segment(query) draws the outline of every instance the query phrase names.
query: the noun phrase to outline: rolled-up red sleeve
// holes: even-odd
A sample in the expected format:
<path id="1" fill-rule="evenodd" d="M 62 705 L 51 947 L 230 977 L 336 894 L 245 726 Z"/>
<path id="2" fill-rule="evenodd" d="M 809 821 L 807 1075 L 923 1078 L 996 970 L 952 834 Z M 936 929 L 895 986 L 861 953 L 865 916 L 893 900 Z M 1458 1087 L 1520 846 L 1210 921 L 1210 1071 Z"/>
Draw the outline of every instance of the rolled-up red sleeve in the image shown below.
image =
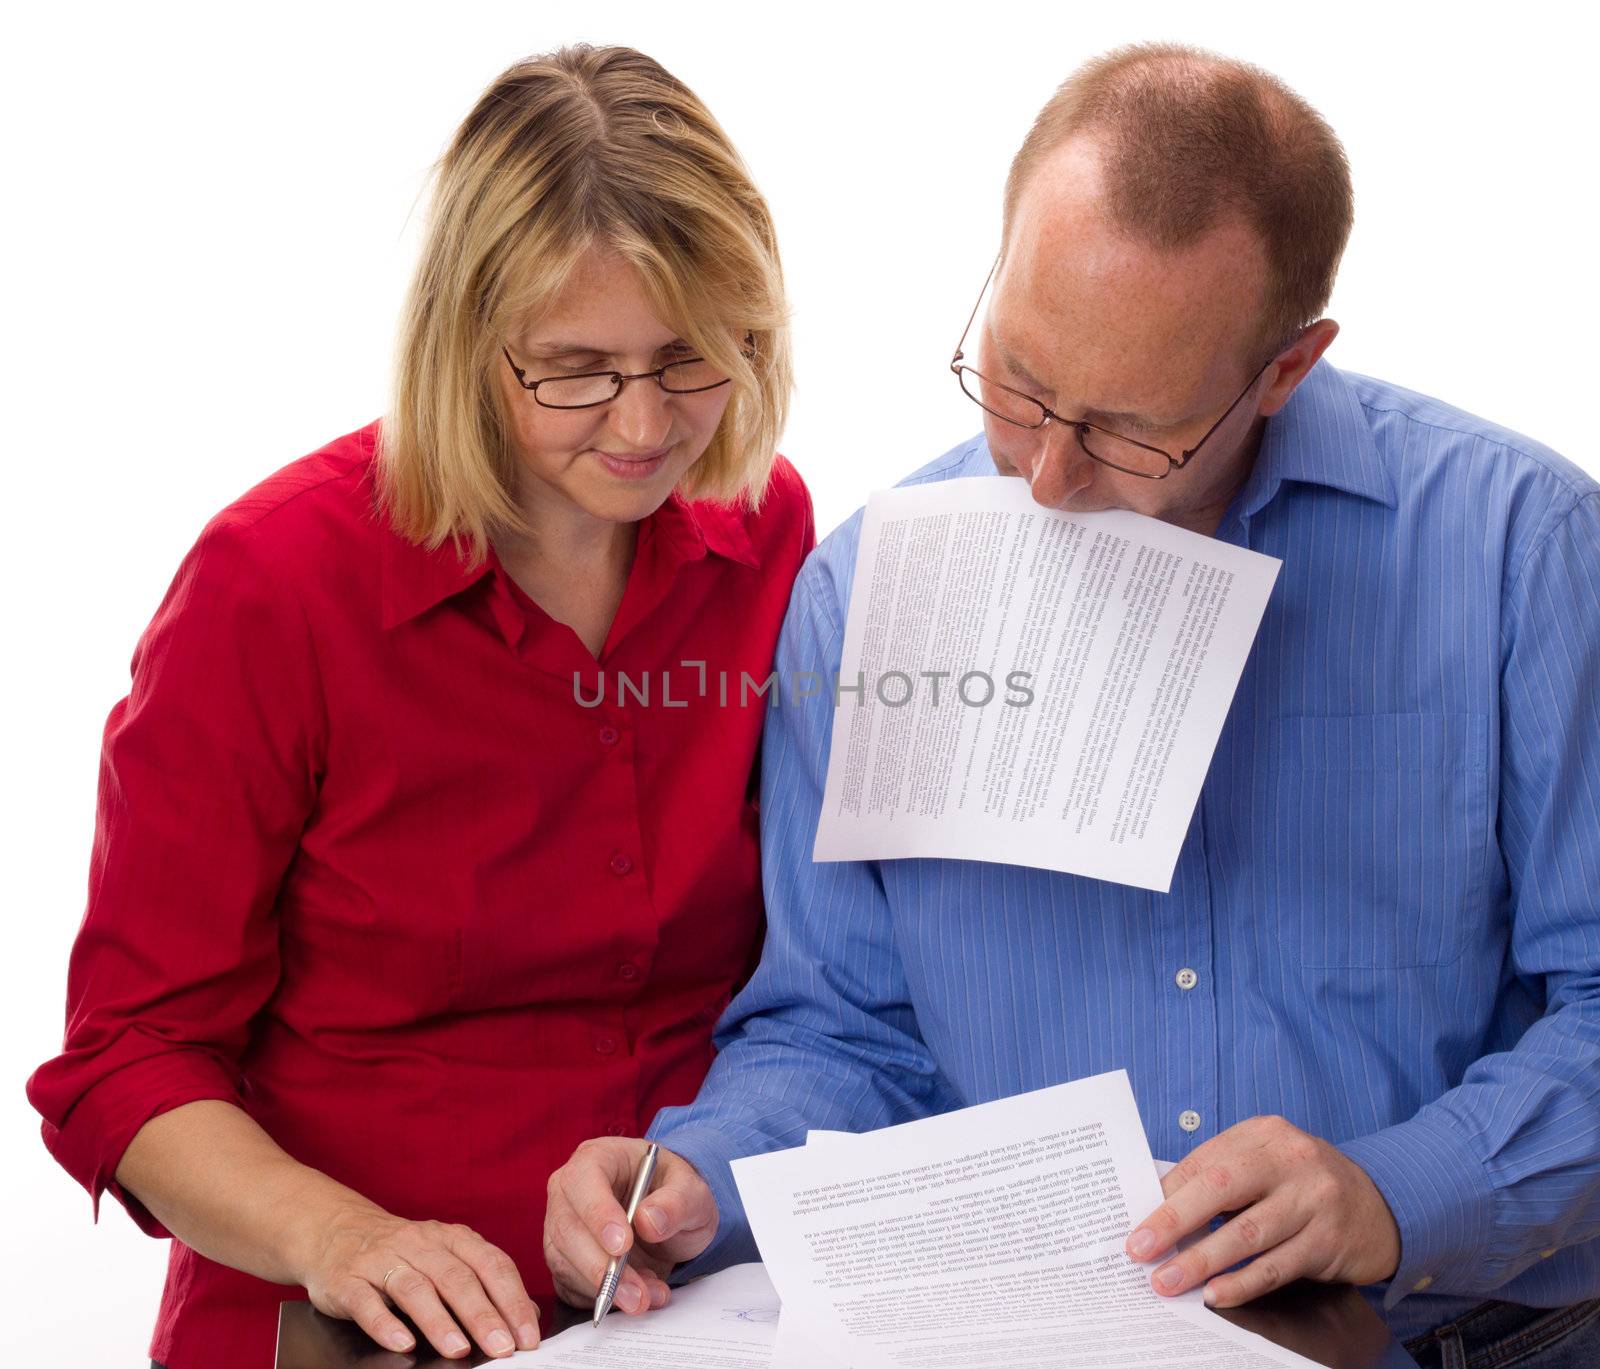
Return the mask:
<path id="1" fill-rule="evenodd" d="M 276 897 L 316 797 L 325 718 L 315 652 L 302 610 L 258 518 L 236 507 L 211 524 L 185 559 L 133 657 L 131 692 L 111 710 L 104 735 L 86 913 L 70 959 L 64 1050 L 34 1073 L 27 1086 L 49 1150 L 95 1201 L 108 1187 L 150 1234 L 168 1233 L 113 1178 L 123 1152 L 144 1122 L 179 1105 L 206 1098 L 240 1102 L 238 1062 L 250 1038 L 251 1021 L 279 981 Z"/>

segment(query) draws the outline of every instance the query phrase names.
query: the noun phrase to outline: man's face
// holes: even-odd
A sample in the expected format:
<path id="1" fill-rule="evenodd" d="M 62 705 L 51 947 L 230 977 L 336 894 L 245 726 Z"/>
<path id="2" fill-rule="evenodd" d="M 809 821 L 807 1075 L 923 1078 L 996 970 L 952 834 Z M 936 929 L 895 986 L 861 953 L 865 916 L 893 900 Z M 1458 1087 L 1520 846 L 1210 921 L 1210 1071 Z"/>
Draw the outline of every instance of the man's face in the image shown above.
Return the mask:
<path id="1" fill-rule="evenodd" d="M 1239 222 L 1219 224 L 1190 247 L 1170 252 L 1130 241 L 1100 211 L 1098 159 L 1091 144 L 1067 143 L 1042 164 L 1023 193 L 978 342 L 973 365 L 983 374 L 1037 398 L 1064 418 L 1080 418 L 1178 456 L 1201 439 L 1266 359 L 1256 340 L 1267 272 L 1263 248 L 1254 233 Z M 1037 503 L 1076 512 L 1121 507 L 1189 526 L 1216 521 L 1248 471 L 1274 371 L 1271 367 L 1186 467 L 1156 481 L 1112 469 L 1085 454 L 1072 427 L 1052 421 L 1039 431 L 1026 430 L 985 414 L 987 438 L 998 470 L 1028 478 Z"/>

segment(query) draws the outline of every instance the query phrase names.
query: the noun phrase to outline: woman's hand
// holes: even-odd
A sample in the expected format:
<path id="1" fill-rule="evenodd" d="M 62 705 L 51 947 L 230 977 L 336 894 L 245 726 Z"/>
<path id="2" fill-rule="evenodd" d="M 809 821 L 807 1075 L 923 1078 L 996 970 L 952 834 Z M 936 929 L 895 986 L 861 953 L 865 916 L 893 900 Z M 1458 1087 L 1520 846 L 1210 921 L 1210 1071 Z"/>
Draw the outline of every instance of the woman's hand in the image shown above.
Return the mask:
<path id="1" fill-rule="evenodd" d="M 287 1155 L 244 1110 L 228 1102 L 204 1098 L 152 1118 L 134 1135 L 115 1176 L 174 1235 L 205 1257 L 274 1283 L 304 1285 L 318 1310 L 357 1322 L 378 1344 L 409 1353 L 416 1340 L 389 1305 L 405 1311 L 442 1355 L 459 1358 L 471 1349 L 462 1327 L 487 1353 L 497 1356 L 538 1345 L 537 1312 L 510 1257 L 464 1226 L 397 1218 L 349 1187 Z"/>
<path id="2" fill-rule="evenodd" d="M 652 1187 L 635 1215 L 634 1230 L 629 1230 L 623 1205 L 648 1142 L 639 1139 L 603 1138 L 584 1142 L 549 1181 L 544 1249 L 560 1298 L 579 1307 L 592 1305 L 611 1256 L 632 1250 L 614 1300 L 624 1313 L 637 1314 L 664 1305 L 669 1296 L 664 1277 L 674 1265 L 694 1258 L 705 1250 L 715 1233 L 719 1217 L 711 1190 L 691 1163 L 663 1147 L 659 1153 Z"/>
<path id="3" fill-rule="evenodd" d="M 440 1354 L 452 1357 L 466 1356 L 470 1348 L 467 1334 L 486 1352 L 496 1357 L 539 1344 L 538 1313 L 511 1258 L 467 1227 L 434 1221 L 407 1221 L 373 1206 L 346 1205 L 308 1225 L 299 1240 L 302 1253 L 291 1261 L 314 1306 L 328 1315 L 355 1320 L 376 1342 L 401 1353 L 414 1349 L 415 1339 L 389 1305 L 404 1310 Z"/>

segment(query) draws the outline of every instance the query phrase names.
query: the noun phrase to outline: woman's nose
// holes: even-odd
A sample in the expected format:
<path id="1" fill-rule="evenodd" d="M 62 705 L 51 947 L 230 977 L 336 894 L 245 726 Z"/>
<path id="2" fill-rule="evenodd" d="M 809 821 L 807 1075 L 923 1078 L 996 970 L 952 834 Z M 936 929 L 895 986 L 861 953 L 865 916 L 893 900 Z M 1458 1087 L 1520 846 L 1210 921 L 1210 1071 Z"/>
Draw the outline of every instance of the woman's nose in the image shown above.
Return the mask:
<path id="1" fill-rule="evenodd" d="M 671 426 L 670 397 L 653 378 L 642 377 L 625 383 L 621 392 L 609 407 L 609 422 L 617 436 L 633 452 L 653 451 L 664 445 Z"/>

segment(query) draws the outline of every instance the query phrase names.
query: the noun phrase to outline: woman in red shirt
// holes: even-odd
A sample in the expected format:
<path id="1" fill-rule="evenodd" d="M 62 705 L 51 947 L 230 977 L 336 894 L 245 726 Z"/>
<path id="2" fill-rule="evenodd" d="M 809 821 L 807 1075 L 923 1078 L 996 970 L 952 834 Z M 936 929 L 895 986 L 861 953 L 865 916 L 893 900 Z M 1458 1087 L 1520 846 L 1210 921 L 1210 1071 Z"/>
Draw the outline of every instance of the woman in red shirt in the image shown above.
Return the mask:
<path id="1" fill-rule="evenodd" d="M 554 1301 L 541 1247 L 547 1178 L 586 1136 L 641 1134 L 658 1107 L 690 1100 L 711 1061 L 710 1028 L 757 955 L 761 914 L 753 772 L 775 642 L 791 583 L 814 539 L 808 495 L 774 448 L 790 385 L 781 271 L 768 211 L 720 128 L 690 91 L 637 51 L 575 48 L 513 66 L 484 93 L 439 165 L 433 219 L 405 314 L 392 413 L 274 474 L 211 521 L 186 559 L 134 656 L 132 691 L 111 713 L 105 736 L 87 913 L 72 956 L 65 1049 L 29 1082 L 49 1148 L 96 1199 L 109 1189 L 148 1233 L 175 1237 L 151 1354 L 172 1369 L 267 1369 L 281 1301 L 300 1292 L 397 1351 L 414 1345 L 397 1307 L 446 1355 L 536 1344 L 535 1300 Z M 666 1291 L 649 1271 L 631 1271 L 617 1303 L 636 1311 Z"/>

